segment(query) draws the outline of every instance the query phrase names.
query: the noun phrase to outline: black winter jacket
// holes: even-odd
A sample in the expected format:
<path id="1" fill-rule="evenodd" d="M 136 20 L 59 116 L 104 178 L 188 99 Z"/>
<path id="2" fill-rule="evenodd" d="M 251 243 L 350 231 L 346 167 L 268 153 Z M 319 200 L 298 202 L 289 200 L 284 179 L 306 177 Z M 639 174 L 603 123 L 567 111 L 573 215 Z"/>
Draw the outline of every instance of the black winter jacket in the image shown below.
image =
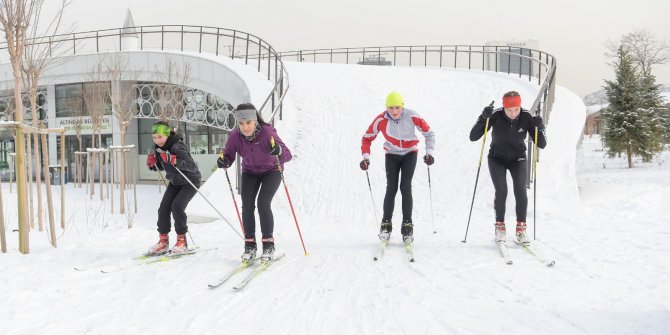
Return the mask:
<path id="1" fill-rule="evenodd" d="M 180 170 L 195 186 L 200 187 L 201 174 L 196 163 L 190 154 L 188 148 L 181 137 L 178 136 L 172 131 L 166 142 L 162 147 L 155 145 L 155 154 L 157 161 L 156 167 L 160 170 L 166 172 L 166 177 L 173 185 L 184 185 L 188 183 L 179 172 Z M 175 166 L 168 162 L 163 161 L 160 154 L 157 149 L 169 152 L 172 155 L 177 157 Z"/>
<path id="2" fill-rule="evenodd" d="M 507 161 L 514 161 L 526 158 L 526 146 L 525 141 L 528 134 L 534 141 L 534 134 L 533 117 L 527 110 L 522 109 L 518 117 L 513 120 L 506 116 L 503 108 L 497 108 L 493 113 L 489 121 L 489 129 L 493 128 L 492 135 L 492 140 L 488 156 L 490 158 Z M 470 141 L 476 141 L 483 136 L 486 119 L 480 116 L 470 133 Z M 538 148 L 545 148 L 546 144 L 546 138 L 544 124 L 538 127 Z"/>

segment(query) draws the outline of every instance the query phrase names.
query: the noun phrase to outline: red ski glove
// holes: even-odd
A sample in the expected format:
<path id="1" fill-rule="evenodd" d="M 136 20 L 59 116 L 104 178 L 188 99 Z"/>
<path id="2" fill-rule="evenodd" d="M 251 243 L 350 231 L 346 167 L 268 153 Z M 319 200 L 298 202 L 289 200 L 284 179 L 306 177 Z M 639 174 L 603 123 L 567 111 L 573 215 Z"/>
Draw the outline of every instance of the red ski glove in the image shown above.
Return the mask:
<path id="1" fill-rule="evenodd" d="M 176 155 L 172 155 L 168 152 L 170 151 L 165 151 L 161 153 L 160 154 L 161 158 L 165 163 L 169 163 L 168 162 L 172 165 L 175 165 L 176 163 L 177 158 Z"/>
<path id="2" fill-rule="evenodd" d="M 154 170 L 155 172 L 156 168 L 157 160 L 154 154 L 148 154 L 146 162 L 147 167 L 151 170 Z"/>

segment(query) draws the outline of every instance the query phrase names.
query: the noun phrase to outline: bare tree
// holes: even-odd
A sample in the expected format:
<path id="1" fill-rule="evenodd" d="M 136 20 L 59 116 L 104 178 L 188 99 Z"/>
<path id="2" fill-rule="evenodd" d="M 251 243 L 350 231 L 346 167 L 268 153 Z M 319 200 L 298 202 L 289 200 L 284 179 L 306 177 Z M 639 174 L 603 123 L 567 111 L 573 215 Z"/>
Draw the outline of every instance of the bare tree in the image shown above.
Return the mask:
<path id="1" fill-rule="evenodd" d="M 78 146 L 77 152 L 81 152 L 83 150 L 82 145 L 82 138 L 81 134 L 83 129 L 85 115 L 83 110 L 83 106 L 82 99 L 75 98 L 77 99 L 67 99 L 65 103 L 67 108 L 70 112 L 70 114 L 73 118 L 71 124 L 77 138 Z M 76 173 L 75 178 L 77 183 L 80 183 L 81 173 L 81 165 L 80 163 L 81 155 L 74 155 L 75 159 Z M 78 188 L 82 185 L 78 184 Z M 65 145 L 64 143 L 61 145 Z"/>
<path id="2" fill-rule="evenodd" d="M 39 120 L 38 114 L 37 101 L 40 77 L 45 70 L 62 56 L 69 49 L 64 46 L 64 40 L 60 39 L 54 41 L 47 36 L 56 35 L 62 33 L 62 18 L 64 10 L 69 3 L 67 0 L 61 0 L 56 13 L 51 20 L 43 20 L 42 10 L 46 0 L 33 0 L 35 4 L 33 14 L 29 19 L 31 20 L 25 47 L 25 53 L 23 67 L 23 83 L 27 91 L 31 107 L 33 128 L 37 128 Z M 42 220 L 42 194 L 41 171 L 39 147 L 39 134 L 35 132 L 33 138 L 33 149 L 37 190 L 37 213 L 39 230 L 42 231 L 44 227 Z"/>
<path id="3" fill-rule="evenodd" d="M 7 49 L 12 67 L 12 73 L 14 77 L 14 96 L 16 103 L 15 121 L 23 124 L 23 107 L 21 103 L 22 81 L 21 83 L 26 38 L 37 1 L 25 0 L 3 0 L 0 4 L 0 30 L 4 31 Z M 19 126 L 16 130 L 16 149 L 17 183 L 18 220 L 19 232 L 19 251 L 24 254 L 29 252 L 29 222 L 26 204 L 27 200 L 26 194 L 27 186 L 25 175 L 25 146 L 23 129 Z"/>
<path id="4" fill-rule="evenodd" d="M 109 84 L 104 76 L 108 75 L 102 61 L 92 67 L 87 76 L 88 84 L 83 86 L 83 96 L 87 111 L 91 118 L 92 134 L 92 148 L 96 148 L 102 149 L 102 138 L 101 131 L 106 108 L 109 100 Z M 102 187 L 103 189 L 103 154 L 99 151 L 93 151 L 88 155 L 92 158 L 97 155 L 100 174 L 99 172 L 100 194 L 100 199 L 103 200 Z M 91 196 L 94 192 L 94 182 L 92 177 L 91 182 Z M 88 166 L 93 169 L 93 158 Z M 97 135 L 98 143 L 97 148 L 95 142 L 96 133 Z M 93 176 L 92 170 L 90 175 Z"/>
<path id="5" fill-rule="evenodd" d="M 162 121 L 168 122 L 170 120 L 174 120 L 175 128 L 178 129 L 179 121 L 185 112 L 184 97 L 190 81 L 191 80 L 192 66 L 189 62 L 183 62 L 180 67 L 175 61 L 166 57 L 165 68 L 162 69 L 156 68 L 154 76 L 157 82 L 155 86 L 155 90 L 158 98 L 157 104 L 159 108 L 158 114 Z"/>
<path id="6" fill-rule="evenodd" d="M 101 130 L 106 106 L 109 100 L 109 85 L 105 77 L 107 75 L 103 61 L 93 65 L 86 76 L 86 80 L 89 84 L 84 86 L 82 91 L 86 110 L 91 117 L 92 135 L 92 147 L 96 148 L 95 141 L 95 137 L 97 134 L 98 140 L 98 147 L 102 147 L 101 138 Z"/>
<path id="7" fill-rule="evenodd" d="M 651 75 L 651 68 L 653 65 L 664 64 L 670 60 L 670 46 L 667 41 L 662 40 L 658 40 L 654 34 L 645 30 L 638 30 L 622 36 L 621 45 L 629 51 L 638 65 L 643 76 L 647 76 Z"/>
<path id="8" fill-rule="evenodd" d="M 137 81 L 137 72 L 131 70 L 127 59 L 122 55 L 117 54 L 107 60 L 105 66 L 108 77 L 111 87 L 109 95 L 112 106 L 112 110 L 118 121 L 121 141 L 120 142 L 122 149 L 125 145 L 125 137 L 129 123 L 137 114 L 136 102 L 138 93 L 133 86 Z M 119 170 L 120 182 L 120 213 L 125 214 L 125 208 L 126 164 L 126 151 L 121 150 L 121 165 Z"/>
<path id="9" fill-rule="evenodd" d="M 607 50 L 606 56 L 614 61 L 618 61 L 618 57 L 619 48 L 624 48 L 632 57 L 642 76 L 650 76 L 652 65 L 666 64 L 670 59 L 670 45 L 668 41 L 664 40 L 660 40 L 652 33 L 646 30 L 637 30 L 630 33 L 623 35 L 619 41 L 614 41 L 610 40 L 605 43 Z"/>

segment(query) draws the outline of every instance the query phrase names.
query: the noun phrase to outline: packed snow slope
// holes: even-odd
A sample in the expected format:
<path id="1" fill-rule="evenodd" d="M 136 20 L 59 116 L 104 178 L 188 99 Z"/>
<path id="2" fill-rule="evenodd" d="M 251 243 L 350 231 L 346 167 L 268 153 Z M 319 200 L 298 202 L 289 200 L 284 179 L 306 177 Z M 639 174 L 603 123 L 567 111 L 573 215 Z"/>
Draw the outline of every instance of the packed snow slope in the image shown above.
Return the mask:
<path id="1" fill-rule="evenodd" d="M 559 86 L 556 101 L 548 126 L 548 146 L 541 154 L 537 178 L 537 248 L 558 263 L 547 268 L 512 242 L 507 242 L 514 265 L 505 265 L 493 241 L 493 190 L 484 158 L 467 243 L 463 243 L 482 142 L 469 142 L 468 134 L 482 108 L 509 90 L 518 90 L 528 107 L 537 93 L 537 86 L 512 76 L 477 71 L 288 63 L 291 85 L 282 120 L 275 123 L 280 136 L 292 150 L 295 159 L 286 164 L 285 178 L 309 256 L 304 256 L 283 186 L 278 191 L 273 204 L 277 249 L 287 255 L 239 293 L 232 289 L 242 276 L 212 291 L 207 286 L 237 264 L 244 244 L 223 220 L 190 225 L 190 232 L 201 249 L 216 249 L 164 263 L 133 267 L 103 275 L 95 265 L 126 264 L 156 241 L 155 214 L 161 195 L 155 186 L 140 186 L 139 209 L 132 230 L 125 227 L 126 216 L 100 214 L 109 210 L 68 184 L 68 228 L 60 238 L 58 250 L 50 248 L 43 233 L 33 232 L 32 254 L 25 256 L 16 253 L 16 233 L 10 233 L 10 253 L 0 256 L 0 320 L 4 333 L 121 333 L 262 334 L 661 334 L 670 331 L 667 242 L 670 231 L 662 208 L 670 193 L 668 163 L 640 167 L 636 174 L 620 168 L 601 176 L 594 167 L 587 171 L 580 200 L 575 160 L 586 108 L 577 95 Z M 373 204 L 365 175 L 359 168 L 361 136 L 375 116 L 384 110 L 385 95 L 394 89 L 404 95 L 406 105 L 424 117 L 436 133 L 435 164 L 431 167 L 432 215 L 426 165 L 419 160 L 413 182 L 416 263 L 406 263 L 399 233 L 401 195 L 397 196 L 392 245 L 382 260 L 373 263 L 385 184 L 384 161 L 381 136 L 374 142 L 370 170 Z M 201 189 L 235 228 L 239 226 L 224 173 L 219 170 Z M 214 211 L 197 196 L 188 210 L 193 215 L 216 218 Z M 507 221 L 511 233 L 514 223 L 513 196 L 509 193 Z M 530 190 L 529 223 L 533 236 L 533 194 Z M 5 185 L 6 207 L 13 206 Z M 85 271 L 74 271 L 73 266 L 92 267 Z"/>

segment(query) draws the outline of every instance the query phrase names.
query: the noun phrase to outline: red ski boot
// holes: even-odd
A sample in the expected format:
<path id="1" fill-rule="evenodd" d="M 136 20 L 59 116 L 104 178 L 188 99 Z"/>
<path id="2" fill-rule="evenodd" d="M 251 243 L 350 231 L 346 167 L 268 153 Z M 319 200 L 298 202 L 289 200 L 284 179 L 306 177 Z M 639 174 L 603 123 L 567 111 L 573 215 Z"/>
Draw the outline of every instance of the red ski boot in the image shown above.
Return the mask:
<path id="1" fill-rule="evenodd" d="M 168 234 L 160 234 L 159 237 L 160 235 L 159 241 L 147 251 L 146 255 L 149 256 L 161 255 L 167 253 L 169 249 L 168 250 L 169 239 Z"/>
<path id="2" fill-rule="evenodd" d="M 185 234 L 178 234 L 176 243 L 170 251 L 173 254 L 181 254 L 186 252 L 188 247 L 186 239 Z"/>

